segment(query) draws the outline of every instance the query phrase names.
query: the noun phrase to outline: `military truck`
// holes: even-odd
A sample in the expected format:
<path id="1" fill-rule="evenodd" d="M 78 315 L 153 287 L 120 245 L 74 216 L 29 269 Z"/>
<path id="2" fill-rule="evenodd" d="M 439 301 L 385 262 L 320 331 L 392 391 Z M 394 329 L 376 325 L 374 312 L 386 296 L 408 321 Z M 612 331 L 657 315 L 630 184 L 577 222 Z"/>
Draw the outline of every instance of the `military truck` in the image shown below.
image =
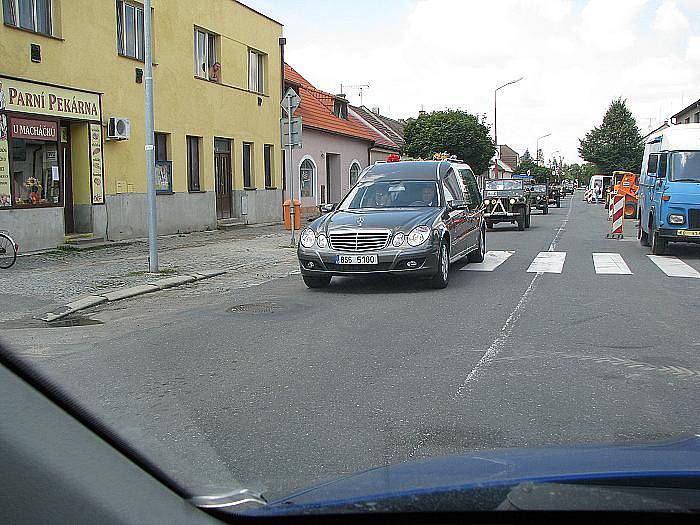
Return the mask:
<path id="1" fill-rule="evenodd" d="M 535 207 L 537 209 L 542 211 L 544 215 L 548 214 L 549 203 L 548 194 L 548 188 L 546 184 L 533 184 L 529 189 L 530 197 L 530 201 L 531 207 Z"/>
<path id="2" fill-rule="evenodd" d="M 485 217 L 487 228 L 492 229 L 495 224 L 502 222 L 508 222 L 512 224 L 517 224 L 519 232 L 530 227 L 531 214 L 530 209 L 530 193 L 526 190 L 524 181 L 520 179 L 486 179 L 484 193 Z"/>
<path id="3" fill-rule="evenodd" d="M 561 186 L 558 184 L 549 184 L 548 189 L 549 187 L 549 204 L 555 205 L 557 208 L 561 208 L 561 199 L 564 195 Z"/>

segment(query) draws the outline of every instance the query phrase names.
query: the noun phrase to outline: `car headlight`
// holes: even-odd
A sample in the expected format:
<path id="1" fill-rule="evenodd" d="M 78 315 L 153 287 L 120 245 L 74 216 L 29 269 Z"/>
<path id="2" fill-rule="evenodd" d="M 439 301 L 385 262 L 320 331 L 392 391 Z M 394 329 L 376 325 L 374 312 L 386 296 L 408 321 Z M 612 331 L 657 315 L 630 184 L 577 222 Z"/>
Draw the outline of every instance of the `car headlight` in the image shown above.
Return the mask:
<path id="1" fill-rule="evenodd" d="M 399 247 L 404 244 L 406 240 L 406 236 L 405 234 L 401 232 L 397 232 L 394 236 L 392 241 L 392 245 L 395 247 Z"/>
<path id="2" fill-rule="evenodd" d="M 516 203 L 516 199 L 512 198 L 511 198 L 509 202 L 511 203 L 509 204 L 514 204 Z"/>
<path id="3" fill-rule="evenodd" d="M 431 231 L 429 227 L 425 226 L 418 226 L 411 231 L 408 236 L 408 244 L 415 247 L 420 245 L 424 243 L 430 236 Z"/>
<path id="4" fill-rule="evenodd" d="M 670 214 L 668 217 L 668 221 L 670 224 L 674 224 L 679 225 L 684 224 L 685 220 L 685 216 L 681 214 Z"/>
<path id="5" fill-rule="evenodd" d="M 302 246 L 306 248 L 310 248 L 314 245 L 316 241 L 316 237 L 314 232 L 309 227 L 302 232 L 300 239 L 300 242 Z"/>
<path id="6" fill-rule="evenodd" d="M 490 199 L 485 199 L 484 202 L 484 204 L 488 206 L 488 204 L 489 206 L 491 202 Z"/>
<path id="7" fill-rule="evenodd" d="M 328 245 L 328 240 L 325 234 L 321 234 L 317 237 L 316 241 L 317 245 L 321 248 L 326 248 Z"/>

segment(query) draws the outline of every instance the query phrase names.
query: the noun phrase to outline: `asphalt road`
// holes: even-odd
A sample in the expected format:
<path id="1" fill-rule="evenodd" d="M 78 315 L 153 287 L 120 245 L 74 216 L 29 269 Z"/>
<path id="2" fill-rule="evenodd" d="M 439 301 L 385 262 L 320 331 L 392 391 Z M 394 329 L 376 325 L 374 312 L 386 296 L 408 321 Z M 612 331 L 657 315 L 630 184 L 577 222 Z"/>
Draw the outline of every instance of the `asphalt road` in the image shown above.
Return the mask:
<path id="1" fill-rule="evenodd" d="M 3 330 L 0 337 L 42 369 L 175 476 L 205 492 L 237 483 L 260 490 L 272 499 L 313 484 L 367 468 L 409 460 L 487 448 L 590 442 L 613 442 L 669 438 L 700 431 L 697 401 L 700 390 L 700 278 L 668 276 L 654 263 L 628 230 L 625 241 L 604 239 L 609 226 L 601 206 L 584 204 L 579 193 L 546 216 L 533 215 L 531 230 L 522 232 L 503 224 L 487 234 L 487 250 L 515 252 L 492 272 L 461 271 L 469 266 L 454 266 L 449 287 L 441 292 L 407 280 L 335 279 L 328 290 L 307 290 L 298 275 L 231 292 L 215 282 L 196 288 L 175 289 L 103 307 L 91 315 L 105 324 L 75 328 Z M 597 275 L 592 253 L 619 253 L 632 275 Z M 529 266 L 540 252 L 566 252 L 562 273 L 528 273 Z M 700 272 L 700 246 L 672 245 L 670 254 Z M 242 304 L 255 311 L 231 311 Z"/>

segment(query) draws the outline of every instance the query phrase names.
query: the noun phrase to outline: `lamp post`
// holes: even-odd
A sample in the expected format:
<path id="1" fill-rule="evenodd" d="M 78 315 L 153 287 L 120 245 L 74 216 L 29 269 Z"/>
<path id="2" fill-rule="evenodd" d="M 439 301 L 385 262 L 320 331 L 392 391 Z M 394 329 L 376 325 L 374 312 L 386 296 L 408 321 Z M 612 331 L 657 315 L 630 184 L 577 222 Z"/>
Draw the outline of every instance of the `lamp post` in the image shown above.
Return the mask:
<path id="1" fill-rule="evenodd" d="M 551 132 L 537 138 L 536 143 L 536 162 L 538 166 L 540 161 L 539 156 L 539 141 L 544 138 L 551 136 Z"/>
<path id="2" fill-rule="evenodd" d="M 149 273 L 155 273 L 159 271 L 157 240 L 157 224 L 155 178 L 154 114 L 153 91 L 152 27 L 151 8 L 151 0 L 144 0 L 144 45 L 145 51 L 144 55 L 145 67 L 145 126 L 146 130 L 145 144 L 147 175 L 147 192 L 149 256 Z"/>
<path id="3" fill-rule="evenodd" d="M 498 148 L 499 148 L 497 136 L 497 95 L 498 91 L 505 87 L 516 83 L 522 80 L 525 77 L 521 77 L 517 79 L 506 83 L 502 85 L 497 87 L 494 91 L 494 139 L 497 150 L 495 160 L 495 178 L 498 178 L 498 166 L 499 152 Z"/>

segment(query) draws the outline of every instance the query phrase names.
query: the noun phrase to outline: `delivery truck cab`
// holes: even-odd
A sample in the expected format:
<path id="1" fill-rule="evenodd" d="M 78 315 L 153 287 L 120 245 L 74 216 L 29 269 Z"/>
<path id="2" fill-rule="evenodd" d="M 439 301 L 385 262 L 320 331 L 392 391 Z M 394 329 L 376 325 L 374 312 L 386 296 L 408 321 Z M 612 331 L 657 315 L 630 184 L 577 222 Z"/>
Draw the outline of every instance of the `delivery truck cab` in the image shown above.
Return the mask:
<path id="1" fill-rule="evenodd" d="M 651 245 L 652 253 L 659 255 L 666 253 L 669 242 L 700 242 L 700 124 L 681 124 L 667 128 L 647 142 L 642 163 L 639 190 L 639 240 L 645 246 Z"/>

